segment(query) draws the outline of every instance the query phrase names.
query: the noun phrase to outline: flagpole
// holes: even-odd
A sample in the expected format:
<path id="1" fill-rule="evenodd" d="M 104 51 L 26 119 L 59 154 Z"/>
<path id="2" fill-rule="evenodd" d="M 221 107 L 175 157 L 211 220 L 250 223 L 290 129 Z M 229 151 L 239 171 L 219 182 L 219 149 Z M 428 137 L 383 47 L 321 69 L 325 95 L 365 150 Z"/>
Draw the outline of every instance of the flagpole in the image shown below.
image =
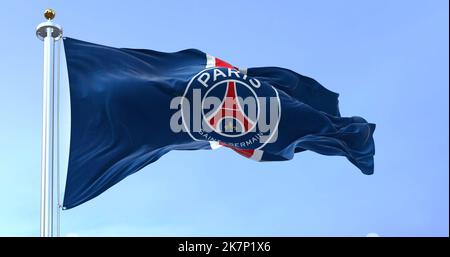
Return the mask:
<path id="1" fill-rule="evenodd" d="M 56 181 L 57 177 L 55 173 L 54 157 L 55 153 L 54 148 L 54 132 L 55 128 L 54 119 L 54 87 L 57 76 L 55 76 L 55 43 L 62 37 L 62 28 L 58 25 L 52 22 L 55 16 L 55 12 L 51 9 L 46 9 L 43 16 L 48 20 L 36 26 L 36 35 L 40 40 L 44 42 L 44 60 L 43 83 L 43 112 L 42 135 L 41 175 L 41 202 L 40 207 L 41 211 L 40 230 L 40 236 L 45 237 L 51 237 L 56 235 L 54 227 L 57 225 L 54 221 L 54 217 L 58 207 L 55 202 L 57 190 L 55 190 Z"/>

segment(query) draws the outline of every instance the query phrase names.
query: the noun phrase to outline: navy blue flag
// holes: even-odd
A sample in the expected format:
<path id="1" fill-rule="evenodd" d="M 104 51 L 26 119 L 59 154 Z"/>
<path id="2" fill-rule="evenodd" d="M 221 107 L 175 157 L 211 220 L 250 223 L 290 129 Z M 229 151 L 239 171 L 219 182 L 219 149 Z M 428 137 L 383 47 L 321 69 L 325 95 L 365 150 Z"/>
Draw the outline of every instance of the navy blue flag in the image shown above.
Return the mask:
<path id="1" fill-rule="evenodd" d="M 68 210 L 97 196 L 124 178 L 158 159 L 171 150 L 193 150 L 226 147 L 245 157 L 258 161 L 279 161 L 293 159 L 294 153 L 309 150 L 325 155 L 335 155 L 344 156 L 365 174 L 372 174 L 374 169 L 374 148 L 373 133 L 376 126 L 359 117 L 341 117 L 338 106 L 338 94 L 327 89 L 314 80 L 287 69 L 274 67 L 252 68 L 245 69 L 236 67 L 220 59 L 195 49 L 189 49 L 172 53 L 166 53 L 149 50 L 117 48 L 94 44 L 65 37 L 64 42 L 69 77 L 71 108 L 71 133 L 69 162 L 63 207 Z"/>

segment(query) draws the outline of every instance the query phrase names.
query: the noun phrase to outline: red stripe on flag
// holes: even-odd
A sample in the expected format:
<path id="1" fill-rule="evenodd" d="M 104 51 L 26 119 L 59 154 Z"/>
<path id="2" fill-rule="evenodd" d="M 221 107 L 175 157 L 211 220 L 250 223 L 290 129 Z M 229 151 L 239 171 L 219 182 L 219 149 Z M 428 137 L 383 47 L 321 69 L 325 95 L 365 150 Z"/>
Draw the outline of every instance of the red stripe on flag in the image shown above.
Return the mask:
<path id="1" fill-rule="evenodd" d="M 228 63 L 216 57 L 215 60 L 215 66 L 218 67 L 232 68 L 236 68 L 235 67 Z"/>
<path id="2" fill-rule="evenodd" d="M 218 143 L 221 145 L 227 147 L 233 150 L 239 154 L 247 158 L 251 158 L 253 156 L 254 152 L 254 150 L 252 149 L 240 149 L 226 144 L 221 142 Z M 231 68 L 238 69 L 238 68 L 233 66 L 230 64 L 216 57 L 215 60 L 215 66 L 218 67 Z M 248 126 L 246 123 L 246 119 L 244 122 L 244 126 Z M 235 114 L 236 110 L 233 110 L 233 114 L 235 117 Z M 232 89 L 234 94 L 234 83 Z M 221 110 L 224 111 L 224 109 Z"/>
<path id="3" fill-rule="evenodd" d="M 226 144 L 221 142 L 219 142 L 219 144 L 229 148 L 233 150 L 239 154 L 247 158 L 249 158 L 254 154 L 254 150 L 252 149 L 240 149 Z"/>

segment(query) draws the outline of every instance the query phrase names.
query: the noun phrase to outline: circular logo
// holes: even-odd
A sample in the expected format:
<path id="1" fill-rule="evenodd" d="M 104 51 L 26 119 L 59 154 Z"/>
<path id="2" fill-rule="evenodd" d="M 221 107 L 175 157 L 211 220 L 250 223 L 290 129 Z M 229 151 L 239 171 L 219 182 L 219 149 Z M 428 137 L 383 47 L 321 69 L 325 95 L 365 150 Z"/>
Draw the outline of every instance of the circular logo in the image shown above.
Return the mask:
<path id="1" fill-rule="evenodd" d="M 269 85 L 231 68 L 210 68 L 200 72 L 191 79 L 183 96 L 184 100 L 181 105 L 183 125 L 193 139 L 199 141 L 215 141 L 222 144 L 243 149 L 259 149 L 268 143 L 275 142 L 281 114 L 280 102 L 277 90 Z"/>

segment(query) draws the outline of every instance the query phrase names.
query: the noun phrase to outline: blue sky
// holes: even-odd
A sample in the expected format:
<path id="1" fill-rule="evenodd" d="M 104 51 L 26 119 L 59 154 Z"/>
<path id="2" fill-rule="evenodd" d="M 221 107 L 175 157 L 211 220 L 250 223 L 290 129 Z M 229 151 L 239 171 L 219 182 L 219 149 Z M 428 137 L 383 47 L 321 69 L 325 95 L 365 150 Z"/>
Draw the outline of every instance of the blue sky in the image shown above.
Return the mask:
<path id="1" fill-rule="evenodd" d="M 42 11 L 50 6 L 57 11 L 56 22 L 63 26 L 65 35 L 82 40 L 119 47 L 152 49 L 162 51 L 175 51 L 187 48 L 197 48 L 242 67 L 273 66 L 286 67 L 316 79 L 329 89 L 339 93 L 342 116 L 359 115 L 378 125 L 374 136 L 376 144 L 375 174 L 367 177 L 343 157 L 328 157 L 309 152 L 298 154 L 291 162 L 257 163 L 239 156 L 227 149 L 210 151 L 172 152 L 135 174 L 127 178 L 100 196 L 80 206 L 62 213 L 61 233 L 88 236 L 364 236 L 371 232 L 383 236 L 449 236 L 449 112 L 449 68 L 448 1 L 223 1 L 130 1 L 4 1 L 0 3 L 3 38 L 0 42 L 1 95 L 0 102 L 0 236 L 39 236 L 40 163 L 43 45 L 35 36 L 35 26 L 43 20 Z M 62 92 L 62 169 L 67 158 L 69 122 L 67 102 L 67 74 L 63 65 L 61 82 Z"/>

